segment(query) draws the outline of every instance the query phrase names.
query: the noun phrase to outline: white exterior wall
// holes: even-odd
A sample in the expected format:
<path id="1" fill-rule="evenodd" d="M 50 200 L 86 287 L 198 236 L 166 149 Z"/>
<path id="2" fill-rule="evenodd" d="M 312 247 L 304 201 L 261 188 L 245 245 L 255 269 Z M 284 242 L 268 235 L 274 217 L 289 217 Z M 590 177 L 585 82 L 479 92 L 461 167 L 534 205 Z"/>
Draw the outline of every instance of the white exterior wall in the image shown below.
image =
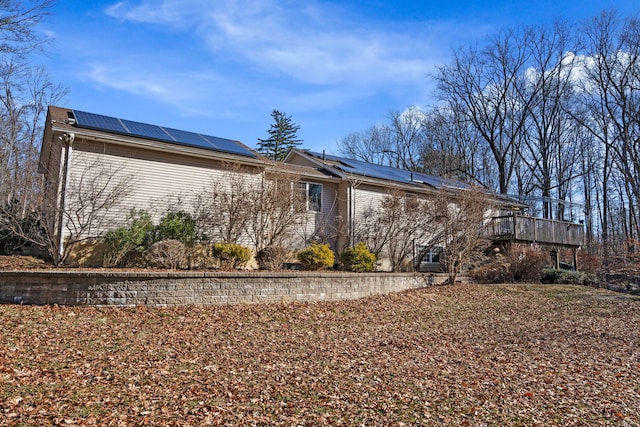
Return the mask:
<path id="1" fill-rule="evenodd" d="M 378 210 L 382 202 L 390 193 L 379 187 L 361 185 L 359 186 L 355 186 L 352 192 L 352 199 L 351 201 L 353 209 L 353 220 L 357 222 L 358 219 L 372 210 Z"/>
<path id="2" fill-rule="evenodd" d="M 79 180 L 84 180 L 85 184 L 99 174 L 115 176 L 114 183 L 124 177 L 129 183 L 130 191 L 118 206 L 111 210 L 108 217 L 112 218 L 98 231 L 104 232 L 122 225 L 126 222 L 127 215 L 132 208 L 148 210 L 155 223 L 172 207 L 189 211 L 193 211 L 193 201 L 196 194 L 201 193 L 212 185 L 228 185 L 236 176 L 247 182 L 261 183 L 262 175 L 258 169 L 254 169 L 255 173 L 241 173 L 220 169 L 225 166 L 219 162 L 181 155 L 161 152 L 144 151 L 144 158 L 133 149 L 128 147 L 97 144 L 90 147 L 93 151 L 86 151 L 87 145 L 77 144 L 72 151 L 69 166 L 69 181 L 67 185 L 67 206 L 74 201 L 73 190 Z M 96 148 L 102 148 L 100 153 Z"/>
<path id="3" fill-rule="evenodd" d="M 81 179 L 86 184 L 101 174 L 105 177 L 116 176 L 115 183 L 124 177 L 129 184 L 130 191 L 119 205 L 110 210 L 107 216 L 92 234 L 102 234 L 109 230 L 125 225 L 128 213 L 134 208 L 148 211 L 156 224 L 169 209 L 182 210 L 194 213 L 196 195 L 206 195 L 215 186 L 218 191 L 231 191 L 235 182 L 246 188 L 252 185 L 261 186 L 264 175 L 259 167 L 247 168 L 239 173 L 237 165 L 173 153 L 148 150 L 142 151 L 133 147 L 91 142 L 76 141 L 70 161 L 67 204 L 74 202 L 73 190 Z M 338 209 L 337 183 L 329 183 L 311 179 L 302 179 L 302 181 L 322 185 L 322 195 L 321 212 L 307 212 L 299 224 L 292 228 L 288 244 L 291 249 L 301 249 L 314 240 L 335 244 L 336 231 L 335 223 Z M 251 247 L 250 238 L 245 235 L 239 243 Z"/>

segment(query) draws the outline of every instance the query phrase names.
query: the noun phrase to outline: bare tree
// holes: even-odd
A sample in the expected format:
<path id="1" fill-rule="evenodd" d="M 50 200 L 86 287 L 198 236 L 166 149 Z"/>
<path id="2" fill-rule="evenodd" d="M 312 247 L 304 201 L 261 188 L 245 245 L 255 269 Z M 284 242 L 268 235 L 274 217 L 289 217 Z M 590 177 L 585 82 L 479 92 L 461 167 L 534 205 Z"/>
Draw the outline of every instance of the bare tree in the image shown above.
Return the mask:
<path id="1" fill-rule="evenodd" d="M 30 61 L 32 53 L 40 52 L 48 40 L 38 35 L 37 26 L 47 15 L 54 2 L 49 0 L 26 1 L 0 0 L 0 89 L 0 228 L 0 234 L 5 234 L 23 244 L 34 242 L 24 237 L 41 235 L 46 226 L 41 220 L 43 198 L 42 189 L 42 178 L 37 172 L 39 145 L 47 106 L 56 103 L 66 95 L 66 90 L 50 81 L 44 69 L 33 65 Z M 35 238 L 50 249 L 58 246 L 45 240 L 54 236 L 48 234 L 47 239 Z"/>
<path id="2" fill-rule="evenodd" d="M 6 205 L 0 206 L 0 219 L 4 228 L 10 230 L 12 234 L 31 244 L 45 249 L 57 266 L 64 263 L 77 245 L 81 242 L 99 237 L 110 228 L 121 213 L 120 208 L 122 203 L 135 187 L 135 177 L 122 173 L 122 169 L 105 164 L 99 159 L 74 168 L 77 172 L 70 175 L 60 199 L 46 199 L 38 209 L 27 212 L 27 218 L 34 218 L 36 221 L 25 221 L 23 213 L 10 210 Z"/>
<path id="3" fill-rule="evenodd" d="M 32 1 L 0 0 L 0 11 L 2 11 L 2 16 L 0 19 L 0 54 L 5 55 L 14 55 L 25 56 L 42 46 L 46 40 L 40 37 L 36 32 L 37 24 L 47 17 L 50 9 L 54 5 L 54 0 L 36 0 Z"/>
<path id="4" fill-rule="evenodd" d="M 390 128 L 386 125 L 379 124 L 372 126 L 364 131 L 352 133 L 344 137 L 338 144 L 338 148 L 342 154 L 348 157 L 379 165 L 389 165 L 391 161 L 388 154 L 391 149 L 391 133 Z"/>
<path id="5" fill-rule="evenodd" d="M 256 250 L 259 251 L 267 247 L 281 245 L 286 239 L 290 237 L 295 227 L 300 226 L 302 217 L 307 212 L 307 203 L 306 194 L 299 184 L 299 178 L 285 173 L 269 172 L 265 176 L 258 190 L 254 192 L 249 204 L 249 216 L 245 229 Z"/>
<path id="6" fill-rule="evenodd" d="M 254 194 L 256 184 L 246 177 L 241 167 L 237 165 L 227 165 L 223 179 L 212 180 L 210 185 L 200 193 L 196 195 L 196 212 L 195 216 L 202 233 L 206 235 L 211 239 L 229 243 L 240 243 L 244 233 L 246 224 L 249 219 L 249 205 Z M 256 175 L 256 180 L 260 181 L 261 177 Z"/>
<path id="7" fill-rule="evenodd" d="M 392 271 L 397 271 L 403 267 L 408 260 L 413 260 L 414 250 L 416 243 L 427 244 L 433 235 L 433 224 L 426 213 L 429 202 L 424 195 L 409 193 L 394 188 L 380 203 L 379 206 L 372 206 L 360 216 L 356 225 L 355 239 L 366 243 L 367 245 L 378 258 L 388 258 Z"/>
<path id="8" fill-rule="evenodd" d="M 306 200 L 305 195 L 298 186 L 299 178 L 288 174 L 273 172 L 261 172 L 248 179 L 247 172 L 238 166 L 230 166 L 225 179 L 213 182 L 210 188 L 197 195 L 197 211 L 196 216 L 201 230 L 212 240 L 219 240 L 229 243 L 251 242 L 257 251 L 269 246 L 281 244 L 301 223 L 301 218 L 306 209 Z M 220 186 L 218 182 L 226 182 L 227 186 Z"/>
<path id="9" fill-rule="evenodd" d="M 0 0 L 0 112 L 0 204 L 20 198 L 24 210 L 33 191 L 37 175 L 33 161 L 38 152 L 35 146 L 41 133 L 41 125 L 46 109 L 46 104 L 64 95 L 64 90 L 51 84 L 43 69 L 32 66 L 29 62 L 29 55 L 40 50 L 47 40 L 40 37 L 36 31 L 37 25 L 46 17 L 53 2 L 49 0 L 26 1 Z"/>
<path id="10" fill-rule="evenodd" d="M 370 163 L 417 171 L 421 169 L 421 154 L 426 143 L 424 123 L 425 113 L 417 107 L 410 107 L 402 111 L 393 111 L 389 113 L 389 124 L 379 124 L 371 127 L 365 131 L 349 134 L 338 143 L 339 149 L 343 155 Z"/>
<path id="11" fill-rule="evenodd" d="M 444 106 L 434 108 L 427 112 L 424 122 L 425 137 L 426 141 L 421 153 L 421 168 L 423 172 L 438 176 L 460 180 L 486 186 L 493 187 L 494 170 L 491 163 L 483 160 L 491 155 L 487 145 L 460 112 Z"/>
<path id="12" fill-rule="evenodd" d="M 426 144 L 424 120 L 426 116 L 422 110 L 416 107 L 410 107 L 401 112 L 397 111 L 390 112 L 390 116 L 392 135 L 392 145 L 389 150 L 390 157 L 396 162 L 396 167 L 408 170 L 417 171 L 421 169 L 421 154 Z"/>
<path id="13" fill-rule="evenodd" d="M 583 64 L 584 78 L 581 82 L 581 109 L 573 116 L 601 145 L 602 170 L 599 176 L 600 180 L 598 196 L 600 207 L 600 223 L 602 244 L 603 266 L 606 270 L 609 263 L 610 248 L 615 246 L 612 236 L 617 232 L 613 224 L 618 222 L 619 210 L 612 206 L 612 195 L 615 189 L 612 180 L 619 172 L 627 190 L 619 192 L 621 200 L 629 196 L 629 203 L 635 207 L 628 212 L 638 212 L 635 208 L 640 205 L 640 188 L 637 178 L 640 174 L 640 90 L 640 22 L 635 19 L 622 20 L 613 12 L 603 12 L 584 27 L 584 36 L 586 40 L 586 53 Z M 640 234 L 638 217 L 625 215 L 630 221 L 624 226 L 636 236 Z"/>
<path id="14" fill-rule="evenodd" d="M 520 196 L 536 192 L 542 199 L 542 213 L 544 218 L 554 218 L 551 200 L 555 194 L 557 200 L 567 199 L 569 184 L 578 176 L 576 157 L 580 154 L 576 147 L 577 127 L 567 112 L 574 92 L 574 71 L 577 62 L 576 55 L 568 53 L 575 46 L 571 45 L 570 29 L 566 24 L 558 22 L 549 30 L 542 28 L 532 29 L 529 46 L 531 66 L 527 73 L 526 97 L 536 101 L 530 103 L 522 148 L 523 164 L 531 178 L 527 187 L 520 189 Z M 557 203 L 556 219 L 564 219 L 564 203 Z"/>
<path id="15" fill-rule="evenodd" d="M 527 46 L 531 37 L 529 31 L 506 31 L 501 32 L 490 40 L 486 48 L 480 51 L 474 48 L 455 50 L 452 64 L 440 67 L 435 77 L 439 96 L 452 109 L 463 115 L 488 145 L 492 153 L 498 177 L 498 191 L 507 195 L 518 158 L 517 154 L 520 146 L 528 112 L 535 98 L 533 93 L 527 94 L 525 90 L 525 74 L 529 52 Z"/>
<path id="16" fill-rule="evenodd" d="M 19 199 L 23 213 L 39 202 L 41 178 L 37 171 L 39 140 L 42 136 L 43 124 L 47 106 L 59 102 L 68 92 L 60 86 L 52 84 L 43 68 L 29 68 L 20 62 L 8 61 L 0 65 L 0 203 Z"/>
<path id="17" fill-rule="evenodd" d="M 490 218 L 493 209 L 490 195 L 484 190 L 477 187 L 458 191 L 454 194 L 444 191 L 440 192 L 429 204 L 428 218 L 438 230 L 432 242 L 443 247 L 448 282 L 453 284 L 463 268 L 470 265 L 480 257 L 483 250 L 490 245 L 490 240 L 485 233 L 484 226 Z"/>

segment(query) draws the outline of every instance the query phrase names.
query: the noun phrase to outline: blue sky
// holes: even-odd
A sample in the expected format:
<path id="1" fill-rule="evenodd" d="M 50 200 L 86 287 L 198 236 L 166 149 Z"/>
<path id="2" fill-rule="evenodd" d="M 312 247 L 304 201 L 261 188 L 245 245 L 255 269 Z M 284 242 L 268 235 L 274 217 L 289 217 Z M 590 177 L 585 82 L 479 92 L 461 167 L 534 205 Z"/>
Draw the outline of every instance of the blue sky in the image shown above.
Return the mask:
<path id="1" fill-rule="evenodd" d="M 558 18 L 573 21 L 588 18 L 610 7 L 627 16 L 640 14 L 639 0 L 596 1 L 592 0 L 417 1 L 393 0 L 350 1 L 200 0 L 152 0 L 106 1 L 59 0 L 42 29 L 55 38 L 45 62 L 53 81 L 70 88 L 65 107 L 239 140 L 253 148 L 272 123 L 271 112 L 276 108 L 291 116 L 301 128 L 298 134 L 304 147 L 337 155 L 337 142 L 346 135 L 386 121 L 390 111 L 401 111 L 410 106 L 432 105 L 432 83 L 427 75 L 450 60 L 452 47 L 482 42 L 485 36 L 507 26 L 548 24 Z"/>

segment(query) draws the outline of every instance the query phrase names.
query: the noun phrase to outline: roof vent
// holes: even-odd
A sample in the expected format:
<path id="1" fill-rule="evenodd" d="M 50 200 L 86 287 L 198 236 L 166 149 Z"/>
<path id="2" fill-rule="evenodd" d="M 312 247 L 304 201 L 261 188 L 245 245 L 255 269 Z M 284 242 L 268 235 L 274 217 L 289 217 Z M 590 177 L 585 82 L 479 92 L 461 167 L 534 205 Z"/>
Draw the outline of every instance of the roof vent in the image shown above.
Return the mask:
<path id="1" fill-rule="evenodd" d="M 66 124 L 75 125 L 77 122 L 74 114 L 73 111 L 67 111 L 67 115 L 68 117 L 65 121 Z"/>

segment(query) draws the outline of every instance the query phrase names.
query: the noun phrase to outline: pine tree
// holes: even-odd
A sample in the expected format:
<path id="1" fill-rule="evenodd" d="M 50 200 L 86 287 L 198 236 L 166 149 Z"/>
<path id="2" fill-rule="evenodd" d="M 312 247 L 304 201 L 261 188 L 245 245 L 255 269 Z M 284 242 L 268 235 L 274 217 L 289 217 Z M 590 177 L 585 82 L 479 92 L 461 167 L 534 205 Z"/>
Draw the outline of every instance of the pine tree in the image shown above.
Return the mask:
<path id="1" fill-rule="evenodd" d="M 271 115 L 274 120 L 268 131 L 269 137 L 266 139 L 258 139 L 257 151 L 270 158 L 276 160 L 283 160 L 286 156 L 289 150 L 302 143 L 302 140 L 297 139 L 297 132 L 301 127 L 292 122 L 291 116 L 288 116 L 284 113 L 274 109 Z"/>

